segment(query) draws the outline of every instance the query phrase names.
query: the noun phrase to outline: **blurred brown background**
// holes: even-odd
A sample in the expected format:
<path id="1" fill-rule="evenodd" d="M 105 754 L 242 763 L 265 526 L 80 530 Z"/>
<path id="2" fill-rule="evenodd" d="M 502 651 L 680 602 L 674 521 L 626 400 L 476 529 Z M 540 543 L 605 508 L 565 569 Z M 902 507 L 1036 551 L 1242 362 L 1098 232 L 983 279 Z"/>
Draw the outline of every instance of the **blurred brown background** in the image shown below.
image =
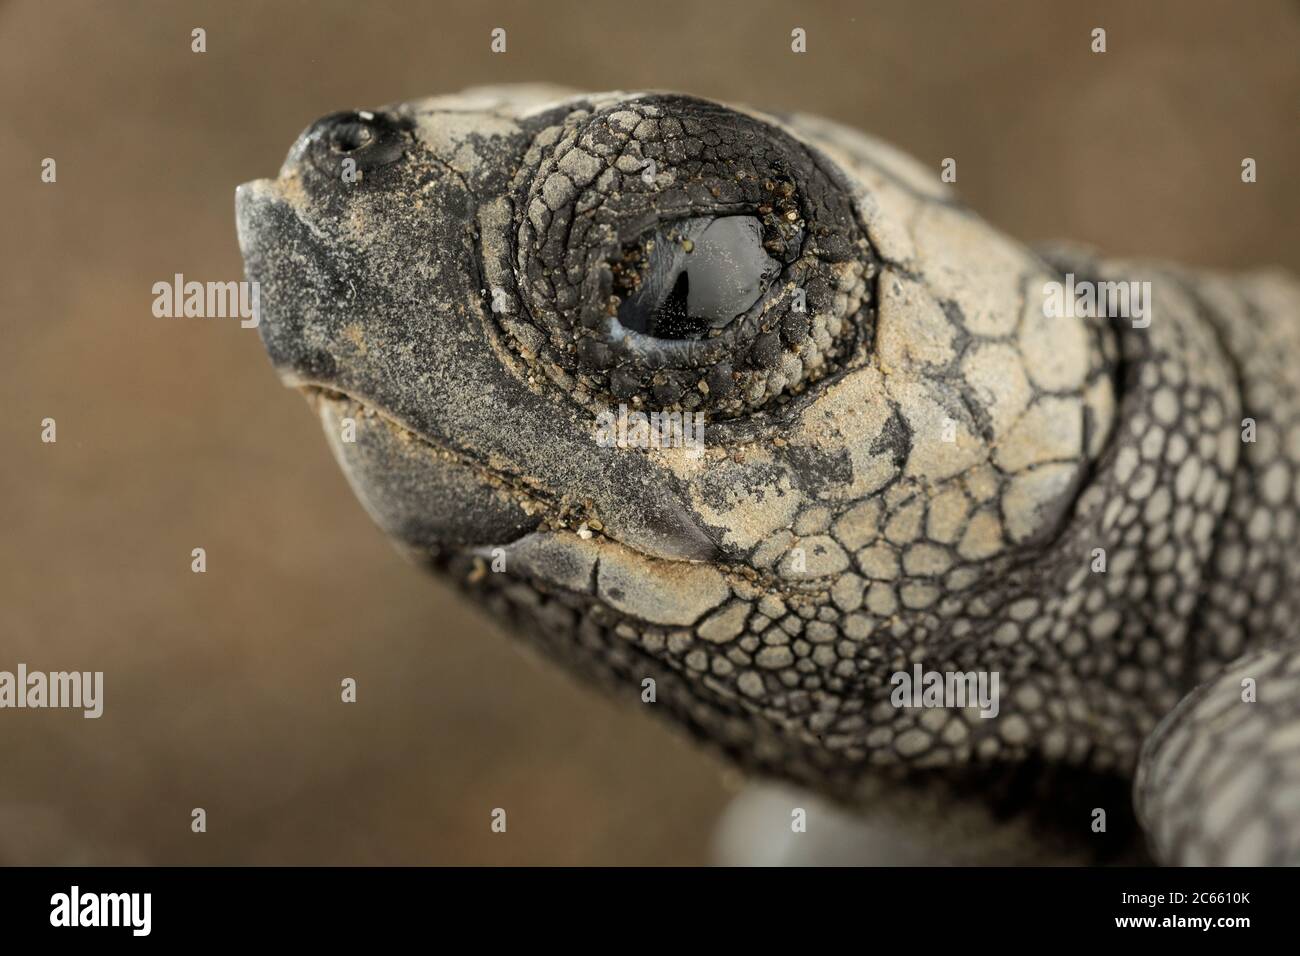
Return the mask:
<path id="1" fill-rule="evenodd" d="M 723 766 L 629 704 L 598 697 L 538 660 L 395 555 L 355 502 L 301 398 L 278 385 L 254 333 L 229 320 L 153 319 L 151 286 L 179 272 L 201 281 L 241 278 L 231 207 L 236 183 L 274 173 L 295 134 L 318 115 L 492 82 L 542 79 L 589 89 L 665 87 L 780 110 L 811 110 L 880 134 L 932 165 L 957 157 L 959 191 L 983 215 L 1021 239 L 1080 238 L 1117 254 L 1151 254 L 1230 268 L 1275 263 L 1298 269 L 1300 20 L 1296 3 L 998 3 L 505 3 L 20 2 L 0 5 L 3 228 L 0 250 L 0 382 L 0 668 L 105 670 L 105 714 L 97 722 L 68 711 L 0 711 L 0 863 L 696 863 L 708 860 L 710 827 L 736 785 Z M 492 835 L 488 814 L 498 805 L 509 812 L 508 834 Z M 359 703 L 339 703 L 339 680 L 358 679 Z M 508 53 L 489 53 L 489 30 L 508 29 Z M 789 52 L 791 27 L 808 30 L 808 54 Z M 1109 53 L 1089 52 L 1091 28 L 1106 27 Z M 190 809 L 207 808 L 208 834 L 190 833 Z M 40 443 L 40 419 L 57 419 L 58 444 Z M 1241 184 L 1240 160 L 1258 160 L 1259 183 Z M 207 548 L 208 573 L 190 573 L 190 550 Z M 40 161 L 57 159 L 58 183 L 40 183 Z M 190 52 L 190 30 L 206 28 L 208 52 Z"/>

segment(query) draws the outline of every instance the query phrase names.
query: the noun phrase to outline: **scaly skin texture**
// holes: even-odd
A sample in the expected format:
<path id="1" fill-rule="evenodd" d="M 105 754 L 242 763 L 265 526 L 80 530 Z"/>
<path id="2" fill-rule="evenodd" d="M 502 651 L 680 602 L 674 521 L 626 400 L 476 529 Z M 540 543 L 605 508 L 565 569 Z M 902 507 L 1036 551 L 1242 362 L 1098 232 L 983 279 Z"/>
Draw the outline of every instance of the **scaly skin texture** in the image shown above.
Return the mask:
<path id="1" fill-rule="evenodd" d="M 571 668 L 630 695 L 654 680 L 654 705 L 755 773 L 787 779 L 851 808 L 863 825 L 917 834 L 952 861 L 1095 861 L 1145 858 L 1129 795 L 1144 743 L 1148 746 L 1136 808 L 1160 861 L 1300 862 L 1300 770 L 1292 652 L 1300 605 L 1300 334 L 1297 284 L 1276 272 L 1234 277 L 1195 274 L 1167 264 L 1105 261 L 1079 249 L 1027 250 L 959 206 L 935 175 L 881 142 L 813 116 L 774 117 L 671 94 L 581 94 L 508 86 L 327 118 L 300 136 L 277 179 L 240 187 L 237 219 L 249 276 L 262 284 L 262 335 L 278 371 L 308 394 L 359 497 L 388 534 Z M 749 215 L 774 270 L 757 302 L 732 321 L 688 342 L 628 332 L 618 309 L 647 279 L 644 264 L 675 222 Z M 1150 281 L 1151 323 L 1045 315 L 1043 286 L 1068 273 L 1086 281 Z M 617 406 L 704 414 L 706 450 L 600 446 L 596 416 Z M 892 674 L 923 670 L 999 674 L 998 716 L 981 718 L 978 706 L 906 708 L 891 703 Z M 1248 763 L 1211 780 L 1197 770 L 1230 734 L 1250 741 Z M 1243 702 L 1240 678 L 1258 667 L 1258 701 Z"/>

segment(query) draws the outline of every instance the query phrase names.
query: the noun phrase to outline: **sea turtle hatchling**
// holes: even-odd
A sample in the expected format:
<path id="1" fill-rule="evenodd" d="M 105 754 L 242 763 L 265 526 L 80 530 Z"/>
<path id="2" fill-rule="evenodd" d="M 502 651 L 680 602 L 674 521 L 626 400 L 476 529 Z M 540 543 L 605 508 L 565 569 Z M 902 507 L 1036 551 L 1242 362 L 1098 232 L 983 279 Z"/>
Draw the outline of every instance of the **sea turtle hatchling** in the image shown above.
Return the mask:
<path id="1" fill-rule="evenodd" d="M 811 115 L 774 115 L 663 92 L 587 94 L 530 86 L 489 88 L 323 118 L 297 138 L 277 179 L 246 183 L 236 194 L 239 237 L 250 280 L 260 283 L 263 341 L 281 377 L 307 394 L 358 497 L 388 535 L 568 666 L 662 711 L 760 777 L 781 779 L 823 798 L 836 842 L 855 828 L 905 842 L 916 859 L 958 861 L 1300 862 L 1300 284 L 1275 270 L 1230 277 L 1148 261 L 1113 261 L 1070 246 L 1031 251 L 958 205 L 939 175 L 878 140 Z M 703 422 L 702 441 L 681 441 L 680 422 Z"/>

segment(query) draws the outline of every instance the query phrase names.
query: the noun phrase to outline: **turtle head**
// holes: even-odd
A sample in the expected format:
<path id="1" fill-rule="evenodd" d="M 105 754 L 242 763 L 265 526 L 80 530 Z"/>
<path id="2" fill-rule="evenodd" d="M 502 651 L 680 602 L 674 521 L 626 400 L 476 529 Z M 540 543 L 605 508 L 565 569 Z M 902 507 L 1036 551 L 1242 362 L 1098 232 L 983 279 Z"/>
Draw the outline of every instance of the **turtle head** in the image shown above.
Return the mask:
<path id="1" fill-rule="evenodd" d="M 806 728 L 816 698 L 867 705 L 893 667 L 917 647 L 955 640 L 948 626 L 998 573 L 999 562 L 1028 556 L 1056 530 L 1109 426 L 1109 377 L 1083 322 L 1046 317 L 1038 289 L 1053 277 L 1038 258 L 955 205 L 934 176 L 885 146 L 816 118 L 770 116 L 672 94 L 575 95 L 529 87 L 485 90 L 323 118 L 298 137 L 277 179 L 240 186 L 237 223 L 249 278 L 261 284 L 262 338 L 283 379 L 307 392 L 357 493 L 384 530 L 408 548 L 488 584 L 553 643 L 626 679 L 652 671 L 681 685 L 676 711 L 720 739 L 730 714 L 761 714 L 779 738 Z"/>

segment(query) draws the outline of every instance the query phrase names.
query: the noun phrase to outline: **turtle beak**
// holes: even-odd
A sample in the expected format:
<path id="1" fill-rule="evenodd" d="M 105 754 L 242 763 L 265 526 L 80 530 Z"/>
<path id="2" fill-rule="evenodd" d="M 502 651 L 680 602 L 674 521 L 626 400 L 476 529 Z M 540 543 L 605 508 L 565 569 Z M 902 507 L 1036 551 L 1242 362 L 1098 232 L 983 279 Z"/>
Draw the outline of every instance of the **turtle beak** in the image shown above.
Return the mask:
<path id="1" fill-rule="evenodd" d="M 235 200 L 237 231 L 247 279 L 257 290 L 260 309 L 259 333 L 271 360 L 286 385 L 333 384 L 337 369 L 334 355 L 321 335 L 313 334 L 313 318 L 346 297 L 347 281 L 329 271 L 331 258 L 320 253 L 319 242 L 285 197 L 284 181 L 260 179 L 237 186 Z"/>
<path id="2" fill-rule="evenodd" d="M 258 179 L 236 186 L 235 202 L 237 231 L 241 252 L 247 261 L 256 246 L 259 224 L 265 217 L 265 210 L 276 201 L 276 182 L 268 179 Z"/>

